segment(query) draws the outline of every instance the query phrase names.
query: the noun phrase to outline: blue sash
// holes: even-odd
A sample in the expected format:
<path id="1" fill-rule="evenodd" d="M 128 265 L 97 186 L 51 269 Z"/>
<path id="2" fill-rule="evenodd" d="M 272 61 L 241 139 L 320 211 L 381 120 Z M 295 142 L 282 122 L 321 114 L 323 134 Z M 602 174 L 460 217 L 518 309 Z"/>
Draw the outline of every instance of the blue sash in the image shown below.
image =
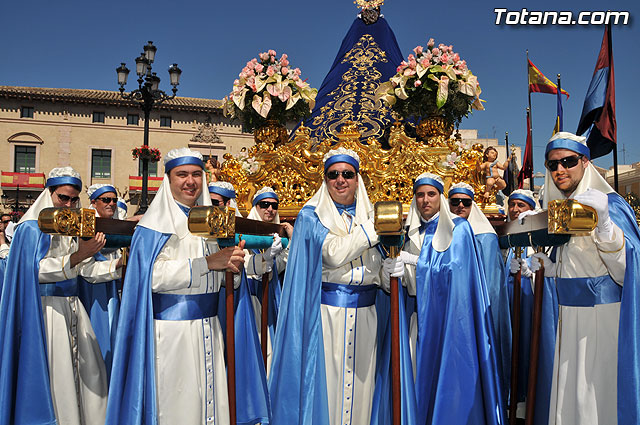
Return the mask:
<path id="1" fill-rule="evenodd" d="M 183 320 L 195 320 L 217 316 L 219 293 L 214 293 L 188 295 L 157 293 L 152 293 L 153 312 L 155 320 L 172 320 L 176 321 Z"/>
<path id="2" fill-rule="evenodd" d="M 327 305 L 339 307 L 352 308 L 368 307 L 374 305 L 378 286 L 376 285 L 348 285 L 325 282 L 322 282 L 322 286 L 321 303 Z"/>
<path id="3" fill-rule="evenodd" d="M 606 304 L 620 302 L 623 288 L 614 281 L 608 274 L 604 276 L 588 278 L 556 278 L 559 305 L 578 307 L 590 307 L 601 304 Z"/>
<path id="4" fill-rule="evenodd" d="M 75 278 L 58 282 L 50 283 L 43 283 L 39 284 L 40 292 L 40 296 L 52 296 L 63 297 L 78 296 L 78 288 L 77 281 Z"/>

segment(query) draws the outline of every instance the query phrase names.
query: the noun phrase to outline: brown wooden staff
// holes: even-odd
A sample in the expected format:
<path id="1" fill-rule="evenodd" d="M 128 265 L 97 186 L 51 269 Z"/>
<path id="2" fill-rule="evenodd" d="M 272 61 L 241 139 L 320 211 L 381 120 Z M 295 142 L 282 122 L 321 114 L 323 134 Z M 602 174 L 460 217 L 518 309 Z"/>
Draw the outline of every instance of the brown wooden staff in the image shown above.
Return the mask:
<path id="1" fill-rule="evenodd" d="M 534 284 L 534 304 L 532 324 L 532 329 L 530 353 L 530 362 L 527 393 L 525 421 L 526 425 L 533 424 L 535 409 L 535 403 L 537 383 L 537 377 L 539 356 L 541 324 L 544 278 L 544 266 L 541 260 L 540 269 L 536 272 Z"/>
<path id="2" fill-rule="evenodd" d="M 261 296 L 262 300 L 261 323 L 261 344 L 262 352 L 265 368 L 265 373 L 267 368 L 267 355 L 268 327 L 269 293 L 269 278 L 268 273 L 262 274 L 262 292 Z"/>
<path id="3" fill-rule="evenodd" d="M 512 349 L 511 372 L 510 389 L 509 422 L 510 425 L 515 425 L 516 421 L 516 415 L 518 399 L 518 362 L 520 339 L 521 294 L 521 270 L 519 270 L 514 277 L 513 289 L 512 312 Z M 519 262 L 522 254 L 522 247 L 516 247 L 514 256 Z"/>
<path id="4" fill-rule="evenodd" d="M 234 317 L 234 273 L 227 270 L 226 275 L 226 334 L 227 370 L 227 375 L 229 410 L 230 424 L 236 425 L 236 387 L 235 364 L 235 340 Z"/>

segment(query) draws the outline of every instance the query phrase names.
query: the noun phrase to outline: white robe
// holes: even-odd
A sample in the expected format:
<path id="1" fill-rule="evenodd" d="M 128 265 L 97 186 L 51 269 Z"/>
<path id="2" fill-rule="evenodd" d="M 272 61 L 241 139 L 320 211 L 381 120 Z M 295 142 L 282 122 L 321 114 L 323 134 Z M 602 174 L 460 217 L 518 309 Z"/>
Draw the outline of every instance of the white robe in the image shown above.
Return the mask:
<path id="1" fill-rule="evenodd" d="M 217 317 L 203 319 L 175 321 L 169 320 L 154 320 L 154 330 L 156 349 L 156 381 L 159 423 L 168 425 L 229 424 L 227 385 L 224 357 L 224 343 L 222 331 Z M 218 292 L 225 273 L 209 271 L 204 256 L 218 251 L 218 243 L 188 234 L 181 240 L 174 234 L 170 238 L 157 257 L 153 266 L 152 289 L 153 293 L 190 294 L 200 294 Z"/>
<path id="2" fill-rule="evenodd" d="M 618 337 L 620 302 L 587 307 L 573 307 L 560 305 L 549 420 L 550 425 L 590 424 L 613 425 L 617 424 L 617 377 Z M 588 236 L 572 237 L 567 244 L 559 248 L 557 255 L 557 276 L 562 278 L 595 277 L 610 274 L 614 281 L 622 286 L 626 264 L 626 254 L 623 248 L 624 238 L 623 231 L 614 224 L 613 239 L 609 241 L 602 241 L 595 235 L 596 229 Z"/>
<path id="3" fill-rule="evenodd" d="M 331 425 L 358 424 L 369 424 L 375 383 L 375 375 L 377 344 L 377 315 L 375 305 L 358 308 L 345 308 L 321 304 L 321 310 L 330 421 Z M 371 244 L 377 243 L 377 236 L 372 222 L 352 227 L 349 215 L 345 212 L 342 217 L 349 232 L 346 236 L 338 236 L 330 232 L 325 239 L 322 249 L 322 281 L 347 285 L 381 285 L 380 275 L 382 256 Z"/>
<path id="4" fill-rule="evenodd" d="M 83 305 L 77 297 L 41 296 L 46 337 L 50 380 L 53 404 L 58 422 L 65 425 L 86 424 L 103 425 L 105 418 L 108 389 L 108 384 L 106 370 L 100 349 L 88 316 Z M 119 270 L 114 269 L 117 260 L 96 262 L 92 258 L 70 268 L 70 255 L 77 250 L 77 243 L 73 238 L 53 235 L 48 253 L 40 262 L 39 275 L 39 283 L 51 283 L 76 278 L 79 274 L 96 282 L 105 282 L 119 277 Z"/>

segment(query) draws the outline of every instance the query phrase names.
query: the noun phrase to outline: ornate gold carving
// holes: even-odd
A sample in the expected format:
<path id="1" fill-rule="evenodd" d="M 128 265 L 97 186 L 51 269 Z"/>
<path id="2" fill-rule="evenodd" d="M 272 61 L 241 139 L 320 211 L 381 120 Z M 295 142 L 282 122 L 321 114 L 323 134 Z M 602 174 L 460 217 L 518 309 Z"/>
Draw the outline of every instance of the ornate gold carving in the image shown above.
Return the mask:
<path id="1" fill-rule="evenodd" d="M 314 127 L 309 136 L 315 141 L 328 140 L 334 140 L 339 131 L 347 121 L 354 121 L 360 124 L 361 137 L 366 138 L 372 137 L 381 138 L 384 134 L 385 125 L 389 120 L 390 109 L 380 99 L 376 99 L 375 93 L 381 82 L 382 74 L 376 69 L 375 64 L 388 62 L 385 52 L 377 44 L 371 35 L 365 34 L 359 40 L 344 56 L 341 63 L 350 63 L 351 67 L 343 74 L 341 83 L 331 92 L 327 96 L 330 100 L 320 109 L 320 113 L 314 117 L 312 122 Z"/>
<path id="2" fill-rule="evenodd" d="M 597 226 L 598 217 L 597 212 L 592 207 L 581 204 L 571 199 L 565 200 L 555 200 L 550 202 L 548 206 L 548 232 L 559 234 L 583 234 L 591 232 Z"/>
<path id="3" fill-rule="evenodd" d="M 272 186 L 280 198 L 280 217 L 295 217 L 300 208 L 311 198 L 321 185 L 323 176 L 323 155 L 331 149 L 341 147 L 353 149 L 360 156 L 360 172 L 372 202 L 395 200 L 408 205 L 413 197 L 412 182 L 422 172 L 430 172 L 440 175 L 448 188 L 457 172 L 461 179 L 468 174 L 463 170 L 445 166 L 448 154 L 459 149 L 452 139 L 448 147 L 430 147 L 407 136 L 401 124 L 397 122 L 392 126 L 389 139 L 390 149 L 384 150 L 376 138 L 370 137 L 365 144 L 361 142 L 362 135 L 356 123 L 346 122 L 337 135 L 338 142 L 333 144 L 328 139 L 317 143 L 311 139 L 309 128 L 299 127 L 292 141 L 276 147 L 263 143 L 251 147 L 247 154 L 261 165 L 255 173 L 248 173 L 242 164 L 242 160 L 226 153 L 220 172 L 220 180 L 231 182 L 236 189 L 239 208 L 245 211 L 250 209 L 253 196 L 262 186 Z M 472 162 L 475 154 L 463 155 L 464 161 Z"/>
<path id="4" fill-rule="evenodd" d="M 38 224 L 41 231 L 50 234 L 57 234 L 67 236 L 92 237 L 95 235 L 95 211 L 91 209 L 61 208 L 52 208 L 44 208 L 40 213 L 38 219 Z"/>
<path id="5" fill-rule="evenodd" d="M 256 144 L 264 143 L 268 145 L 267 148 L 272 149 L 279 144 L 287 143 L 288 137 L 288 133 L 286 128 L 275 120 L 268 120 L 264 126 L 255 129 L 254 134 L 254 139 Z"/>
<path id="6" fill-rule="evenodd" d="M 435 116 L 423 118 L 416 127 L 416 132 L 419 137 L 425 140 L 428 140 L 429 146 L 448 146 L 449 139 L 453 132 L 454 126 L 443 117 Z"/>
<path id="7" fill-rule="evenodd" d="M 212 206 L 201 206 L 191 208 L 188 220 L 188 227 L 190 232 L 195 235 L 207 238 L 227 238 L 235 236 L 235 209 L 228 207 L 223 208 Z"/>

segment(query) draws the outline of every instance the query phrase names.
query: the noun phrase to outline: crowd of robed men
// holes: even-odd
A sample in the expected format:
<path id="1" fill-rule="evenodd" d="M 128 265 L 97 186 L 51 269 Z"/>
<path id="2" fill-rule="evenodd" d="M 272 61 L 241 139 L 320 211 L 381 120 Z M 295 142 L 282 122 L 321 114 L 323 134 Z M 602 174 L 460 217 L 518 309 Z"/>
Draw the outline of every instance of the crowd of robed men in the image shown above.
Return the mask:
<path id="1" fill-rule="evenodd" d="M 48 207 L 78 207 L 82 183 L 79 174 L 69 166 L 51 170 L 45 189 L 15 227 L 11 241 L 0 248 L 3 269 L 0 305 L 0 424 L 230 424 L 225 353 L 225 272 L 234 272 L 237 423 L 308 424 L 391 424 L 390 319 L 389 287 L 392 276 L 400 279 L 400 368 L 402 424 L 506 424 L 508 402 L 525 400 L 533 292 L 544 291 L 535 415 L 536 424 L 632 424 L 640 421 L 640 341 L 636 283 L 639 264 L 640 236 L 632 209 L 594 169 L 584 138 L 562 131 L 550 139 L 545 152 L 546 176 L 542 204 L 569 197 L 598 211 L 597 228 L 545 253 L 501 251 L 495 231 L 474 200 L 474 189 L 465 183 L 453 184 L 446 194 L 441 177 L 427 172 L 415 177 L 403 250 L 393 259 L 374 229 L 373 208 L 364 185 L 357 153 L 340 147 L 325 154 L 322 186 L 298 213 L 295 224 L 283 223 L 290 244 L 285 248 L 277 233 L 268 249 L 250 250 L 243 245 L 221 248 L 215 240 L 192 235 L 186 221 L 192 206 L 235 206 L 236 190 L 227 182 L 207 182 L 201 154 L 182 147 L 166 154 L 164 179 L 146 214 L 138 218 L 123 283 L 121 250 L 107 247 L 107 238 L 100 232 L 89 240 L 42 233 L 37 224 L 39 212 Z M 510 394 L 513 275 L 520 272 L 522 295 L 520 387 Z M 118 208 L 117 190 L 109 185 L 91 185 L 86 192 L 98 217 L 124 219 L 127 211 Z M 248 218 L 279 224 L 277 192 L 267 186 L 255 193 Z M 517 189 L 508 199 L 508 220 L 524 220 L 541 209 L 532 192 Z M 260 351 L 261 287 L 264 274 L 269 276 L 268 346 L 266 367 Z M 542 289 L 532 283 L 537 272 L 545 274 Z"/>

